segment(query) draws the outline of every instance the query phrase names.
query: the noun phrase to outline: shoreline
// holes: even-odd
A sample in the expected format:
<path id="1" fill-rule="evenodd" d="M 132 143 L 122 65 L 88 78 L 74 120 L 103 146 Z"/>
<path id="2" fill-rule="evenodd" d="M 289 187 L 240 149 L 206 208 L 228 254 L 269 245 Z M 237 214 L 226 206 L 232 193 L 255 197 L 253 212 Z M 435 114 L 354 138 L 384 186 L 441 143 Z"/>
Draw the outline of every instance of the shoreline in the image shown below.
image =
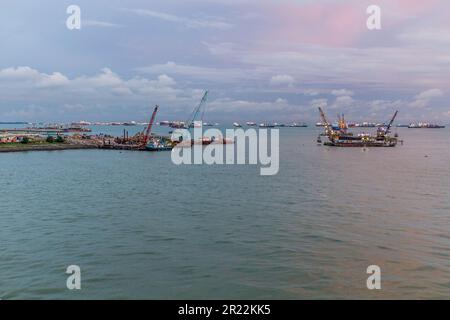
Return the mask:
<path id="1" fill-rule="evenodd" d="M 29 144 L 31 145 L 23 144 L 25 145 L 0 146 L 0 153 L 22 152 L 33 151 L 58 151 L 69 150 L 92 149 L 96 149 L 100 148 L 96 145 L 69 144 L 63 144 L 65 143 L 59 144 L 56 143 L 52 144 L 41 144 L 43 145 L 35 144 Z"/>

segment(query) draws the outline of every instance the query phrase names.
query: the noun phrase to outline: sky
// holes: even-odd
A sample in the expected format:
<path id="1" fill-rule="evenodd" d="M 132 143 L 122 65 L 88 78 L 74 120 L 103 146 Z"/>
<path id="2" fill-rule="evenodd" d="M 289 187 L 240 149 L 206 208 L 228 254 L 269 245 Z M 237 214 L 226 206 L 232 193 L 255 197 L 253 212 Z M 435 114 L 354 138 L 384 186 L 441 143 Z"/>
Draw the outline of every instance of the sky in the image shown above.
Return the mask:
<path id="1" fill-rule="evenodd" d="M 160 106 L 159 119 L 184 120 L 202 97 L 204 90 L 210 90 L 204 121 L 319 121 L 317 106 L 323 107 L 331 119 L 343 112 L 349 120 L 387 121 L 395 110 L 399 110 L 399 122 L 426 121 L 450 124 L 450 1 L 446 0 L 230 0 L 168 0 L 162 1 L 118 0 L 52 0 L 0 0 L 0 121 L 147 121 L 155 103 Z M 378 5 L 381 10 L 381 30 L 368 30 L 366 23 L 369 16 L 365 11 L 369 5 Z M 81 10 L 81 29 L 69 30 L 66 25 L 69 5 L 78 5 Z"/>

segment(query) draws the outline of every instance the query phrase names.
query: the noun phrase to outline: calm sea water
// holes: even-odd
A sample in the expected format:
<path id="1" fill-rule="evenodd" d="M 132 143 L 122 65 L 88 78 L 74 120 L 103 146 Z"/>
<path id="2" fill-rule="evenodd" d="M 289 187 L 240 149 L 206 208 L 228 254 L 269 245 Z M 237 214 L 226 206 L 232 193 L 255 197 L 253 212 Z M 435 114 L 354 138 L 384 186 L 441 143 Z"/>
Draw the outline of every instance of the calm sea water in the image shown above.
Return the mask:
<path id="1" fill-rule="evenodd" d="M 259 176 L 259 166 L 173 166 L 168 152 L 155 153 L 94 150 L 0 154 L 0 299 L 156 299 L 227 298 L 248 299 L 401 298 L 450 298 L 450 168 L 449 129 L 437 130 L 398 129 L 405 145 L 394 148 L 370 149 L 336 149 L 316 145 L 317 128 L 281 128 L 280 172 L 275 176 Z M 66 290 L 66 266 L 78 264 L 82 271 L 82 288 L 79 292 Z M 366 267 L 374 264 L 380 266 L 382 273 L 382 290 L 369 291 L 366 287 Z M 114 128 L 116 134 L 123 128 Z"/>

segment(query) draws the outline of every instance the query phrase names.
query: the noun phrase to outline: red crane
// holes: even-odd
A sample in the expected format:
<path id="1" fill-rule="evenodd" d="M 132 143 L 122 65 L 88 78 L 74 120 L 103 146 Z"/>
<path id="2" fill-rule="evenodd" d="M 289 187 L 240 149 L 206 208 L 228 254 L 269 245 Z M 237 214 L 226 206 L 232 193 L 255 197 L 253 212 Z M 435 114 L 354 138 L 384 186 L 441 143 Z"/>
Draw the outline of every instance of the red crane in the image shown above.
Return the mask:
<path id="1" fill-rule="evenodd" d="M 150 136 L 152 127 L 159 107 L 160 106 L 156 105 L 153 112 L 149 123 L 145 133 L 143 139 L 141 147 L 144 148 L 146 147 Z"/>

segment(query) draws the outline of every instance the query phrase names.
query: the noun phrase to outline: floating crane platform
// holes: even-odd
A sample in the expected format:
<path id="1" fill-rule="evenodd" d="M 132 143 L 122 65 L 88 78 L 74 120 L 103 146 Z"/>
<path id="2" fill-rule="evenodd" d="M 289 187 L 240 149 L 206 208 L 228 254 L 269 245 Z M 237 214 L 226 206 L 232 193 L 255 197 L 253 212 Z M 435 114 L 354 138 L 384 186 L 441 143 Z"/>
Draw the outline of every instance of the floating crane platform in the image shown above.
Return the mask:
<path id="1" fill-rule="evenodd" d="M 344 115 L 340 116 L 338 114 L 338 127 L 336 128 L 331 125 L 321 107 L 318 108 L 322 119 L 322 123 L 325 129 L 323 136 L 328 137 L 328 141 L 323 142 L 323 145 L 335 147 L 394 147 L 397 145 L 398 141 L 397 137 L 393 137 L 389 135 L 393 123 L 399 111 L 395 112 L 388 125 L 378 127 L 376 135 L 362 134 L 355 135 L 352 133 L 347 131 L 348 126 L 345 120 Z M 322 142 L 319 135 L 317 142 L 320 143 Z"/>

